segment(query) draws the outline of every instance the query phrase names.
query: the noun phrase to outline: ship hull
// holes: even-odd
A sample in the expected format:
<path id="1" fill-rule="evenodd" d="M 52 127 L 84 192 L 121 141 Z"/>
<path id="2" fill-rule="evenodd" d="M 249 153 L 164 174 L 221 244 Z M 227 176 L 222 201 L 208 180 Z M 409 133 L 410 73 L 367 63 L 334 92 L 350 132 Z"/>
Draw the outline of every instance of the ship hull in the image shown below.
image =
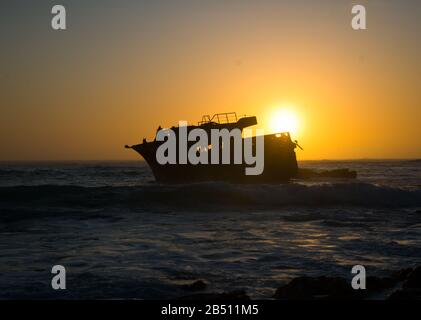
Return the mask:
<path id="1" fill-rule="evenodd" d="M 156 158 L 156 152 L 162 142 L 153 141 L 135 145 L 130 147 L 140 154 L 143 157 L 150 167 L 156 180 L 162 183 L 182 183 L 212 181 L 222 181 L 238 183 L 274 183 L 287 181 L 297 175 L 298 169 L 295 151 L 296 144 L 291 141 L 288 135 L 288 139 L 279 138 L 279 135 L 266 135 L 264 138 L 264 166 L 261 174 L 255 175 L 246 175 L 246 168 L 253 167 L 249 164 L 209 164 L 199 164 L 195 165 L 189 164 L 159 164 Z M 234 156 L 231 152 L 231 160 Z M 209 160 L 211 156 L 209 153 Z"/>

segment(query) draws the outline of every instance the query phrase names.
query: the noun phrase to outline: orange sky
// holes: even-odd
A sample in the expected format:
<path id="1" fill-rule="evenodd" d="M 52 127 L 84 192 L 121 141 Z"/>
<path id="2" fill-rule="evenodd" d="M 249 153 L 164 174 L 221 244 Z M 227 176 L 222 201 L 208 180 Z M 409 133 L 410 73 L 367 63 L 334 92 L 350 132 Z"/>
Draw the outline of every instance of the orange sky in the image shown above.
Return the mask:
<path id="1" fill-rule="evenodd" d="M 68 11 L 68 30 L 60 32 L 49 29 L 50 3 L 35 6 L 12 0 L 6 10 L 1 10 L 0 36 L 2 41 L 0 81 L 0 160 L 37 160 L 138 159 L 138 155 L 122 146 L 140 142 L 143 137 L 152 138 L 158 125 L 169 126 L 180 120 L 195 122 L 204 114 L 235 111 L 239 114 L 256 115 L 260 124 L 267 129 L 274 109 L 285 106 L 298 117 L 297 138 L 306 151 L 298 151 L 298 159 L 421 158 L 421 80 L 421 46 L 418 32 L 421 15 L 421 5 L 416 1 L 366 1 L 368 31 L 353 31 L 350 26 L 352 1 L 217 1 L 172 1 L 150 2 L 122 1 L 116 9 L 110 1 L 62 1 Z"/>

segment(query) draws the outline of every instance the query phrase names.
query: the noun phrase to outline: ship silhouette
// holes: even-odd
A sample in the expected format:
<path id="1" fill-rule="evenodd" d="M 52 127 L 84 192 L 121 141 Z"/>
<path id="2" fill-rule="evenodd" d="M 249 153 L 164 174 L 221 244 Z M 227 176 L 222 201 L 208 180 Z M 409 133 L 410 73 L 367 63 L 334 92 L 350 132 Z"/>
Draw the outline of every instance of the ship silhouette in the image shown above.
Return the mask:
<path id="1" fill-rule="evenodd" d="M 245 175 L 245 169 L 250 166 L 243 161 L 239 164 L 234 162 L 234 143 L 230 143 L 230 162 L 225 164 L 221 161 L 217 164 L 211 164 L 212 153 L 218 151 L 218 157 L 222 157 L 224 145 L 218 144 L 219 151 L 209 141 L 209 147 L 199 151 L 206 153 L 209 160 L 207 164 L 175 163 L 160 164 L 157 160 L 157 149 L 165 142 L 155 139 L 149 142 L 144 139 L 142 143 L 124 147 L 133 149 L 141 155 L 150 167 L 155 178 L 158 182 L 169 183 L 181 183 L 211 181 L 223 181 L 239 183 L 273 183 L 286 181 L 297 176 L 298 168 L 295 150 L 299 146 L 296 141 L 292 141 L 289 132 L 281 132 L 263 136 L 264 150 L 264 165 L 261 174 L 253 175 Z M 210 138 L 212 129 L 240 129 L 243 133 L 243 129 L 257 124 L 257 118 L 253 116 L 246 116 L 238 118 L 236 112 L 214 114 L 213 116 L 205 115 L 197 125 L 187 125 L 187 132 L 196 129 L 203 129 Z M 252 147 L 253 153 L 256 154 L 256 136 L 251 137 L 242 137 L 243 148 L 248 142 Z M 179 135 L 180 127 L 171 127 L 175 134 Z M 189 148 L 196 142 L 188 142 Z M 176 151 L 179 152 L 178 143 L 178 138 Z M 157 131 L 161 130 L 160 126 Z"/>

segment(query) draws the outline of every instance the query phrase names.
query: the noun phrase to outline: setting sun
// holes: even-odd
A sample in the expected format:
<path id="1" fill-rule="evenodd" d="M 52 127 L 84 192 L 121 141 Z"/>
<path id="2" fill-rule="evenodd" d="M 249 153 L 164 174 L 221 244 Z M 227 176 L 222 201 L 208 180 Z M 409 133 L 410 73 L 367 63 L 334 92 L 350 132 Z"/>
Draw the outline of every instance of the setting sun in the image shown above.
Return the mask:
<path id="1" fill-rule="evenodd" d="M 269 129 L 273 132 L 277 133 L 284 132 L 290 132 L 292 135 L 296 135 L 298 127 L 298 122 L 297 117 L 295 113 L 287 109 L 280 109 L 270 114 L 269 119 Z"/>

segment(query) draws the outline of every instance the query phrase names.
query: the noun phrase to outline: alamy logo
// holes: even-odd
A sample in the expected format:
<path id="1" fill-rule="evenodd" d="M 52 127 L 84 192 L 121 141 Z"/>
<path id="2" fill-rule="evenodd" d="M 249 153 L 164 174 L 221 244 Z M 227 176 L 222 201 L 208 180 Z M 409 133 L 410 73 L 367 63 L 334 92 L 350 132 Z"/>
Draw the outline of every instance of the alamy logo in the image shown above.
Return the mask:
<path id="1" fill-rule="evenodd" d="M 177 134 L 171 129 L 160 129 L 157 133 L 156 140 L 164 142 L 158 148 L 156 152 L 156 158 L 158 163 L 162 165 L 169 164 L 189 164 L 193 165 L 202 164 L 246 164 L 245 171 L 245 175 L 259 175 L 263 173 L 264 167 L 264 132 L 261 128 L 256 130 L 256 137 L 243 139 L 241 130 L 237 128 L 231 130 L 225 129 L 210 129 L 210 136 L 206 130 L 198 128 L 188 131 L 187 122 L 180 120 Z M 252 130 L 248 129 L 243 129 L 246 136 L 251 135 Z"/>
<path id="2" fill-rule="evenodd" d="M 353 19 L 352 17 L 351 25 L 354 30 L 365 30 L 367 29 L 366 22 L 366 8 L 362 5 L 354 5 L 352 9 L 352 14 L 354 14 Z"/>
<path id="3" fill-rule="evenodd" d="M 60 5 L 54 5 L 51 10 L 51 13 L 54 14 L 54 15 L 51 21 L 51 27 L 55 30 L 66 30 L 66 10 L 64 6 Z"/>
<path id="4" fill-rule="evenodd" d="M 351 25 L 354 30 L 367 30 L 366 23 L 366 10 L 365 6 L 361 5 L 354 5 L 351 11 L 354 16 L 352 17 Z M 62 5 L 53 5 L 51 12 L 54 15 L 51 21 L 51 25 L 54 30 L 66 30 L 66 8 Z"/>
<path id="5" fill-rule="evenodd" d="M 352 274 L 356 274 L 353 278 L 351 284 L 353 289 L 356 290 L 361 290 L 359 289 L 365 290 L 366 288 L 366 270 L 364 266 L 360 265 L 356 265 L 352 268 L 351 272 Z"/>
<path id="6" fill-rule="evenodd" d="M 65 290 L 66 288 L 66 271 L 64 266 L 60 265 L 54 265 L 52 268 L 51 273 L 56 275 L 52 278 L 51 283 L 51 285 L 54 290 Z"/>

